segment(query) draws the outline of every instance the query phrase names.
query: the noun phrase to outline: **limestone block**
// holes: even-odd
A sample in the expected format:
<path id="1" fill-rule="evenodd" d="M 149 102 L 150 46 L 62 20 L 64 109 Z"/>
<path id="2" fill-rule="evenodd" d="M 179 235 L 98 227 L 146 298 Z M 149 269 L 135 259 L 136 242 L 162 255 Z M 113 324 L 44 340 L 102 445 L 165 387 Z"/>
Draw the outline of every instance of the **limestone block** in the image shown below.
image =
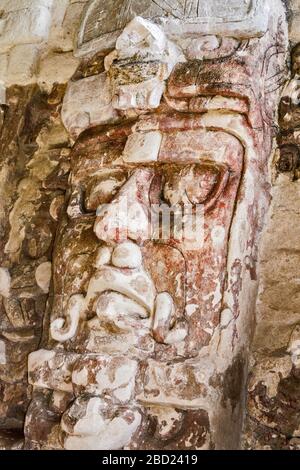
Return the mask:
<path id="1" fill-rule="evenodd" d="M 71 0 L 65 12 L 63 20 L 59 34 L 58 33 L 55 39 L 52 35 L 52 44 L 60 50 L 67 51 L 71 51 L 73 50 L 75 38 L 79 28 L 82 12 L 88 0 L 81 0 L 79 1 L 75 0 Z"/>
<path id="2" fill-rule="evenodd" d="M 275 210 L 272 215 L 272 217 L 269 225 L 263 252 L 265 257 L 272 255 L 274 257 L 274 250 L 288 250 L 292 252 L 300 249 L 300 218 L 294 216 L 294 211 L 282 210 Z M 293 222 L 293 229 L 291 232 L 290 226 L 292 220 Z"/>
<path id="3" fill-rule="evenodd" d="M 118 38 L 116 42 L 116 51 L 120 59 L 126 59 L 126 58 L 139 56 L 155 58 L 160 58 L 165 52 L 167 45 L 167 39 L 163 31 L 155 24 L 140 17 L 136 17 L 126 26 L 124 30 Z"/>
<path id="4" fill-rule="evenodd" d="M 78 65 L 78 60 L 73 56 L 72 52 L 68 53 L 62 53 L 50 52 L 41 58 L 39 62 L 38 81 L 39 85 L 44 89 L 50 91 L 54 83 L 67 83 L 74 73 Z"/>
<path id="5" fill-rule="evenodd" d="M 134 438 L 129 449 L 134 451 L 138 449 L 149 450 L 153 449 L 170 451 L 181 450 L 183 445 L 189 450 L 195 449 L 200 450 L 207 450 L 212 449 L 212 438 L 210 430 L 211 425 L 208 412 L 202 409 L 182 409 L 166 405 L 164 406 L 160 405 L 146 408 L 146 419 L 144 420 L 143 427 L 136 438 Z"/>
<path id="6" fill-rule="evenodd" d="M 115 90 L 115 94 L 113 100 L 113 105 L 115 109 L 120 110 L 137 109 L 142 110 L 153 109 L 157 108 L 160 104 L 163 93 L 165 89 L 164 83 L 155 78 L 154 79 L 145 81 L 138 84 L 127 84 L 120 87 Z"/>
<path id="7" fill-rule="evenodd" d="M 0 365 L 6 365 L 6 346 L 5 342 L 1 340 L 0 343 Z"/>
<path id="8" fill-rule="evenodd" d="M 36 281 L 38 285 L 42 290 L 45 293 L 49 293 L 49 289 L 52 275 L 52 263 L 50 262 L 45 262 L 38 266 L 36 270 L 35 275 Z"/>
<path id="9" fill-rule="evenodd" d="M 29 383 L 36 386 L 43 387 L 64 392 L 72 392 L 73 389 L 71 380 L 73 367 L 78 355 L 74 354 L 67 354 L 59 351 L 39 350 L 29 355 L 28 364 Z"/>
<path id="10" fill-rule="evenodd" d="M 266 286 L 261 296 L 260 300 L 264 303 L 270 307 L 274 309 L 290 311 L 295 312 L 299 308 L 300 302 L 300 281 L 298 277 L 297 277 L 288 281 L 284 279 L 283 281 L 278 283 L 274 282 L 270 286 Z"/>
<path id="11" fill-rule="evenodd" d="M 0 270 L 0 295 L 6 298 L 8 298 L 10 294 L 11 282 L 11 277 L 9 272 L 8 269 L 1 267 Z"/>
<path id="12" fill-rule="evenodd" d="M 2 54 L 0 54 L 0 83 L 3 82 L 3 85 L 0 85 L 0 90 L 1 88 L 0 95 L 0 103 L 4 103 L 3 98 L 4 83 L 6 83 L 7 76 L 8 60 L 9 57 L 8 54 L 4 53 Z"/>
<path id="13" fill-rule="evenodd" d="M 300 11 L 299 9 L 294 12 L 293 13 L 290 24 L 289 29 L 290 35 L 289 33 L 290 40 L 294 43 L 295 43 L 299 42 L 300 38 Z"/>
<path id="14" fill-rule="evenodd" d="M 87 1 L 88 0 L 54 0 L 52 10 L 52 20 L 49 35 L 48 44 L 50 49 L 62 52 L 70 52 L 73 50 L 74 42 L 74 38 L 77 33 L 79 27 L 82 11 Z"/>
<path id="15" fill-rule="evenodd" d="M 35 44 L 43 42 L 47 39 L 49 31 L 51 19 L 51 12 L 52 0 L 8 0 L 0 7 L 4 10 L 0 22 L 0 51 L 5 52 L 12 47 L 22 44 Z"/>
<path id="16" fill-rule="evenodd" d="M 48 43 L 52 49 L 53 48 L 60 50 L 64 50 L 62 42 L 63 32 L 63 23 L 66 15 L 66 11 L 70 3 L 70 0 L 54 0 L 52 8 L 52 19 L 49 34 Z"/>
<path id="17" fill-rule="evenodd" d="M 269 322 L 274 324 L 278 323 L 284 323 L 288 326 L 289 325 L 293 325 L 300 321 L 300 315 L 295 311 L 285 309 L 285 304 L 283 310 L 277 307 L 275 308 L 270 306 L 267 300 L 264 302 L 260 299 L 257 306 L 257 312 L 256 316 L 257 320 L 257 331 L 259 334 L 260 326 L 264 322 Z M 288 293 L 285 294 L 288 295 Z"/>
<path id="18" fill-rule="evenodd" d="M 298 0 L 289 0 L 288 3 L 289 8 L 293 11 L 296 11 L 300 9 L 300 1 Z"/>
<path id="19" fill-rule="evenodd" d="M 162 134 L 156 130 L 152 132 L 144 133 L 135 133 L 130 136 L 127 141 L 122 158 L 123 158 L 124 162 L 131 163 L 141 163 L 152 162 L 157 161 L 162 140 Z"/>
<path id="20" fill-rule="evenodd" d="M 258 328 L 257 328 L 252 348 L 256 352 L 262 353 L 265 355 L 271 354 L 276 351 L 285 350 L 287 349 L 292 332 L 294 328 L 297 323 L 291 324 L 287 324 L 286 321 L 280 321 L 276 322 L 272 321 L 260 321 Z"/>
<path id="21" fill-rule="evenodd" d="M 278 386 L 280 381 L 282 377 L 287 377 L 291 371 L 292 365 L 290 360 L 287 354 L 285 357 L 279 358 L 265 358 L 260 362 L 253 368 L 252 373 L 251 379 L 249 385 L 249 389 L 251 392 L 260 381 L 266 386 L 267 391 L 267 395 L 271 398 L 277 395 Z"/>
<path id="22" fill-rule="evenodd" d="M 67 435 L 64 445 L 65 449 L 70 450 L 113 450 L 120 449 L 129 444 L 132 437 L 139 427 L 142 418 L 139 409 L 130 407 L 110 407 L 101 399 L 97 397 L 79 397 L 66 412 L 62 419 L 62 429 Z"/>
<path id="23" fill-rule="evenodd" d="M 117 40 L 115 51 L 106 57 L 105 62 L 105 67 L 109 74 L 112 86 L 114 96 L 113 105 L 116 109 L 124 110 L 131 109 L 137 109 L 142 110 L 156 108 L 159 106 L 165 86 L 164 81 L 168 78 L 177 62 L 186 61 L 179 49 L 171 42 L 167 40 L 166 36 L 163 30 L 151 22 L 140 17 L 136 17 L 127 25 L 122 33 Z"/>
<path id="24" fill-rule="evenodd" d="M 273 188 L 273 202 L 272 206 L 273 212 L 282 211 L 291 213 L 296 212 L 299 210 L 297 202 L 300 195 L 300 181 L 291 181 L 290 176 L 280 175 Z M 298 132 L 296 130 L 295 134 Z"/>
<path id="25" fill-rule="evenodd" d="M 273 249 L 268 250 L 266 246 L 266 253 L 261 260 L 261 266 L 260 268 L 263 279 L 263 283 L 269 285 L 280 282 L 286 282 L 287 284 L 292 280 L 297 278 L 299 274 L 300 256 L 296 250 L 295 252 L 288 250 L 278 250 L 276 246 L 272 241 L 271 236 L 268 238 L 273 245 Z"/>
<path id="26" fill-rule="evenodd" d="M 149 359 L 145 374 L 144 387 L 142 394 L 138 397 L 143 403 L 156 404 L 171 404 L 178 408 L 185 407 L 188 403 L 188 406 L 196 408 L 202 406 L 209 407 L 210 393 L 209 379 L 213 365 L 203 360 L 199 363 L 193 362 L 187 362 L 169 365 L 155 361 Z"/>
<path id="27" fill-rule="evenodd" d="M 205 35 L 210 34 L 247 38 L 262 35 L 267 29 L 270 8 L 277 8 L 278 3 L 261 0 L 248 0 L 241 2 L 237 0 L 228 0 L 224 1 L 216 0 L 208 2 L 192 0 L 187 9 L 184 2 L 177 0 L 171 3 L 164 0 L 153 1 L 149 0 L 137 0 L 133 2 L 126 0 L 110 0 L 106 2 L 106 6 L 104 10 L 102 0 L 88 2 L 81 24 L 77 47 L 77 54 L 81 55 L 93 51 L 102 50 L 113 47 L 120 31 L 137 15 L 147 19 L 155 19 L 157 24 L 162 24 L 170 37 L 179 39 L 189 34 Z"/>
<path id="28" fill-rule="evenodd" d="M 7 74 L 6 78 L 6 82 L 7 86 L 14 84 L 25 85 L 33 83 L 36 81 L 36 74 L 39 52 L 38 47 L 27 44 L 23 45 L 19 45 L 12 48 L 9 53 Z"/>
<path id="29" fill-rule="evenodd" d="M 117 116 L 116 111 L 113 109 L 111 100 L 112 100 L 110 85 L 105 72 L 98 75 L 85 78 L 76 82 L 70 82 L 67 89 L 63 104 L 62 113 L 62 119 L 65 126 L 72 136 L 76 137 L 87 128 L 101 124 L 107 124 L 114 121 Z"/>
<path id="30" fill-rule="evenodd" d="M 105 398 L 114 402 L 126 404 L 132 399 L 135 387 L 135 380 L 137 372 L 137 362 L 129 359 L 123 356 L 116 356 L 112 357 L 103 355 L 91 356 L 84 357 L 75 364 L 72 375 L 72 382 L 76 396 L 88 394 Z"/>

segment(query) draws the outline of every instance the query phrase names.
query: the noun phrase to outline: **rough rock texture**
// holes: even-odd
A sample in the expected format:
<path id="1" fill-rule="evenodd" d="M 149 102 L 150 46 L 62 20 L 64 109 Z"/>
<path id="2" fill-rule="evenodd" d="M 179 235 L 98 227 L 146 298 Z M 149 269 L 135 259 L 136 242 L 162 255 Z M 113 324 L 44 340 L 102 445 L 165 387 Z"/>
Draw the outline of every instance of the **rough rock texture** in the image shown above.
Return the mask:
<path id="1" fill-rule="evenodd" d="M 55 238 L 59 208 L 63 204 L 69 167 L 68 162 L 68 137 L 61 123 L 59 110 L 64 88 L 55 87 L 50 95 L 43 94 L 35 85 L 22 88 L 16 86 L 8 89 L 1 136 L 1 214 L 0 218 L 1 234 L 1 267 L 0 271 L 1 287 L 1 305 L 0 310 L 1 334 L 0 387 L 1 393 L 0 428 L 18 433 L 22 431 L 24 424 L 24 416 L 30 400 L 27 377 L 27 356 L 38 347 L 50 284 L 52 252 Z M 54 209 L 57 201 L 58 207 Z"/>
<path id="2" fill-rule="evenodd" d="M 288 2 L 288 16 L 293 49 L 290 81 L 287 69 L 287 21 L 281 1 L 212 1 L 142 0 L 94 1 L 48 0 L 5 0 L 0 10 L 0 449 L 210 449 L 253 448 L 297 448 L 300 436 L 299 379 L 298 234 L 299 120 L 298 109 L 299 57 L 299 1 Z M 247 420 L 245 404 L 249 361 L 250 371 Z M 255 327 L 255 308 L 259 288 L 254 344 L 249 352 Z"/>
<path id="3" fill-rule="evenodd" d="M 299 385 L 300 351 L 299 274 L 299 225 L 298 221 L 299 213 L 298 195 L 299 191 L 300 141 L 299 99 L 300 47 L 297 45 L 292 48 L 291 59 L 292 77 L 283 90 L 279 108 L 279 131 L 277 141 L 278 145 L 273 164 L 273 176 L 274 182 L 272 207 L 269 216 L 269 222 L 265 231 L 260 256 L 260 291 L 257 308 L 257 324 L 253 346 L 248 399 L 248 416 L 245 435 L 245 446 L 249 448 L 276 449 L 300 449 L 300 389 Z"/>
<path id="4" fill-rule="evenodd" d="M 88 53 L 68 86 L 62 109 L 62 120 L 75 142 L 70 156 L 71 172 L 67 209 L 61 218 L 53 256 L 53 301 L 44 322 L 44 334 L 40 349 L 29 355 L 29 382 L 34 388 L 25 423 L 26 449 L 89 449 L 150 448 L 209 449 L 236 448 L 240 445 L 249 346 L 257 289 L 256 269 L 258 238 L 268 206 L 267 162 L 272 150 L 274 110 L 277 106 L 280 88 L 284 81 L 287 40 L 285 18 L 279 1 L 273 11 L 260 1 L 246 12 L 234 2 L 230 2 L 217 36 L 204 35 L 217 32 L 205 19 L 207 14 L 216 15 L 215 3 L 210 12 L 187 9 L 171 15 L 167 5 L 147 2 L 128 5 L 123 1 L 119 17 L 115 17 L 113 5 L 106 5 L 113 24 L 99 26 L 101 2 L 89 2 L 80 31 L 77 55 Z M 153 209 L 184 210 L 185 232 L 176 219 L 170 233 L 163 237 L 153 226 Z M 189 219 L 201 206 L 203 219 L 196 239 Z M 106 30 L 117 29 L 114 35 Z"/>

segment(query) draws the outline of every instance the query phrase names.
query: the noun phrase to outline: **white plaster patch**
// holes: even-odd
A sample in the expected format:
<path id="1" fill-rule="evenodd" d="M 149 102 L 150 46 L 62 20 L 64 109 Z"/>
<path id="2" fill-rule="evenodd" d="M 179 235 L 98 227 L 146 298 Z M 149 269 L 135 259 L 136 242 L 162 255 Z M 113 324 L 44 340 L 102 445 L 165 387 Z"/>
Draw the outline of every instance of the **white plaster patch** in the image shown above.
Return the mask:
<path id="1" fill-rule="evenodd" d="M 145 319 L 149 317 L 149 312 L 145 308 L 135 301 L 117 292 L 106 292 L 99 296 L 96 302 L 96 311 L 98 316 L 101 321 L 108 321 L 113 323 L 119 328 L 126 330 L 130 323 L 130 318 L 137 318 Z"/>
<path id="2" fill-rule="evenodd" d="M 55 351 L 45 350 L 42 349 L 29 354 L 28 359 L 28 371 L 30 372 L 34 372 L 37 368 L 46 363 L 50 361 L 55 357 Z"/>
<path id="3" fill-rule="evenodd" d="M 116 119 L 117 115 L 112 106 L 112 100 L 111 87 L 106 73 L 101 74 L 85 78 L 75 82 L 70 81 L 65 95 L 62 110 L 62 120 L 67 130 L 75 137 L 76 137 L 88 127 L 112 122 Z"/>
<path id="4" fill-rule="evenodd" d="M 86 304 L 87 308 L 92 302 L 94 302 L 97 296 L 107 291 L 114 291 L 122 294 L 137 302 L 152 314 L 154 306 L 155 290 L 154 284 L 149 276 L 143 269 L 133 270 L 129 273 L 125 272 L 122 270 L 108 266 L 105 266 L 94 275 L 90 281 L 86 298 Z"/>
<path id="5" fill-rule="evenodd" d="M 60 410 L 63 403 L 64 403 L 65 393 L 65 392 L 54 390 L 52 396 L 52 405 L 59 410 Z"/>
<path id="6" fill-rule="evenodd" d="M 198 306 L 197 304 L 190 304 L 186 306 L 186 313 L 188 317 L 189 315 L 189 317 L 193 315 L 197 310 Z"/>
<path id="7" fill-rule="evenodd" d="M 172 430 L 176 421 L 180 421 L 181 415 L 177 410 L 173 408 L 161 407 L 152 407 L 150 411 L 151 415 L 156 417 L 158 422 L 159 430 L 159 436 L 163 437 L 167 436 Z"/>
<path id="8" fill-rule="evenodd" d="M 8 270 L 8 269 L 0 267 L 0 295 L 1 295 L 6 298 L 8 298 L 10 294 L 11 278 L 10 274 Z"/>
<path id="9" fill-rule="evenodd" d="M 159 293 L 156 299 L 155 306 L 155 310 L 153 326 L 153 330 L 166 327 L 170 321 L 174 310 L 174 303 L 172 297 L 166 292 L 164 293 Z"/>
<path id="10" fill-rule="evenodd" d="M 142 255 L 139 246 L 129 241 L 121 244 L 117 246 L 114 250 L 112 257 L 112 263 L 115 267 L 124 268 L 140 268 L 142 264 Z"/>
<path id="11" fill-rule="evenodd" d="M 105 247 L 100 247 L 97 252 L 96 258 L 94 266 L 99 269 L 100 268 L 105 265 L 109 264 L 111 260 L 111 251 L 112 251 L 109 247 L 103 246 Z"/>
<path id="12" fill-rule="evenodd" d="M 6 356 L 6 346 L 4 341 L 0 340 L 0 365 L 6 365 L 7 361 Z"/>
<path id="13" fill-rule="evenodd" d="M 288 352 L 289 352 L 293 363 L 297 368 L 300 367 L 300 325 L 297 325 L 294 329 L 291 336 L 288 348 Z"/>
<path id="14" fill-rule="evenodd" d="M 137 54 L 147 57 L 150 55 L 159 57 L 164 53 L 167 42 L 164 32 L 155 24 L 141 17 L 137 16 L 126 26 L 116 42 L 116 50 L 120 58 L 128 58 L 133 57 Z"/>
<path id="15" fill-rule="evenodd" d="M 35 44 L 40 43 L 47 39 L 49 32 L 51 20 L 51 12 L 52 0 L 21 0 L 17 1 L 6 1 L 1 7 L 3 10 L 3 14 L 0 20 L 0 50 L 5 52 L 9 49 L 17 45 L 26 44 Z"/>
<path id="16" fill-rule="evenodd" d="M 73 371 L 72 378 L 72 382 L 77 385 L 82 386 L 86 386 L 88 383 L 88 371 L 84 368 L 83 367 L 80 371 L 76 370 Z"/>
<path id="17" fill-rule="evenodd" d="M 184 341 L 188 334 L 188 332 L 187 328 L 181 327 L 183 328 L 175 328 L 168 333 L 165 340 L 165 344 L 174 345 Z"/>
<path id="18" fill-rule="evenodd" d="M 90 399 L 86 409 L 85 415 L 76 422 L 73 431 L 66 424 L 63 417 L 62 424 L 62 428 L 69 436 L 66 438 L 64 447 L 68 450 L 116 450 L 121 449 L 129 443 L 132 436 L 134 434 L 141 422 L 141 416 L 138 410 L 125 411 L 115 418 L 111 419 L 105 418 L 104 407 L 104 402 L 100 399 L 95 397 Z"/>
<path id="19" fill-rule="evenodd" d="M 216 248 L 218 248 L 224 245 L 225 235 L 225 228 L 222 226 L 216 226 L 218 227 L 214 227 L 211 233 L 212 243 L 213 241 L 213 246 Z"/>
<path id="20" fill-rule="evenodd" d="M 234 318 L 232 313 L 231 309 L 227 308 L 228 309 L 224 309 L 221 314 L 221 318 L 220 325 L 222 328 L 226 328 L 233 319 Z"/>
<path id="21" fill-rule="evenodd" d="M 74 427 L 74 435 L 80 435 L 85 436 L 96 435 L 101 432 L 104 428 L 104 419 L 102 418 L 100 410 L 102 405 L 102 400 L 96 397 L 95 398 L 91 398 L 87 406 L 86 414 L 83 418 L 78 420 L 78 421 Z"/>
<path id="22" fill-rule="evenodd" d="M 36 270 L 35 276 L 37 284 L 43 291 L 45 293 L 49 293 L 50 284 L 52 275 L 52 263 L 50 262 L 45 262 L 40 265 Z"/>

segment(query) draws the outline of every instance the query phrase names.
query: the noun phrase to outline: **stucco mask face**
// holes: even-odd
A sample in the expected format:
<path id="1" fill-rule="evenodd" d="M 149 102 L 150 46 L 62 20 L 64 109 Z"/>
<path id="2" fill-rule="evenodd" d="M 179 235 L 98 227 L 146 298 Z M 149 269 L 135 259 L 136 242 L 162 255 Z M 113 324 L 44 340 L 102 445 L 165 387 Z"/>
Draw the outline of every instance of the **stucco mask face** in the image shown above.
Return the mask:
<path id="1" fill-rule="evenodd" d="M 143 332 L 148 330 L 161 346 L 156 345 L 166 357 L 173 357 L 184 352 L 189 356 L 197 355 L 200 348 L 208 343 L 215 328 L 219 323 L 227 248 L 227 241 L 243 165 L 243 148 L 237 139 L 222 132 L 176 129 L 171 132 L 156 131 L 131 133 L 127 136 L 118 140 L 114 132 L 120 132 L 119 126 L 106 141 L 105 134 L 98 135 L 97 158 L 92 157 L 93 138 L 85 137 L 74 150 L 77 162 L 73 172 L 73 195 L 70 200 L 68 212 L 74 219 L 70 224 L 85 227 L 78 222 L 82 219 L 95 217 L 93 229 L 99 241 L 99 248 L 95 249 L 93 264 L 95 272 L 87 287 L 86 308 L 90 311 L 88 318 L 97 311 L 102 324 L 108 323 L 111 328 L 129 328 L 134 341 L 127 342 L 127 347 L 139 344 Z M 107 302 L 115 305 L 114 310 L 119 308 L 121 317 L 116 323 L 111 323 L 103 310 Z M 128 312 L 134 308 L 132 315 L 121 315 L 126 298 Z M 55 330 L 57 322 L 53 326 L 54 339 L 60 340 L 60 333 Z M 93 319 L 88 322 L 92 329 L 100 322 Z M 122 341 L 120 347 L 122 351 L 126 347 L 126 342 Z M 100 352 L 99 348 L 94 350 L 90 342 L 91 352 Z M 161 301 L 164 306 L 163 311 L 159 313 Z M 99 169 L 99 154 L 102 162 Z M 135 308 L 128 303 L 135 302 Z M 179 122 L 174 118 L 174 126 Z M 115 334 L 109 338 L 115 340 Z M 129 131 L 123 128 L 125 134 Z"/>
<path id="2" fill-rule="evenodd" d="M 272 132 L 268 123 L 269 109 L 278 96 L 269 79 L 282 64 L 277 43 L 278 13 L 272 15 L 258 0 L 256 11 L 249 6 L 247 14 L 234 2 L 229 2 L 227 29 L 213 30 L 210 22 L 199 19 L 191 1 L 189 13 L 175 18 L 162 15 L 150 21 L 158 7 L 151 2 L 142 2 L 138 9 L 149 12 L 144 17 L 131 18 L 129 10 L 123 12 L 128 20 L 116 36 L 107 31 L 104 36 L 114 49 L 105 59 L 105 71 L 100 83 L 105 83 L 105 108 L 93 119 L 79 121 L 86 108 L 76 110 L 75 124 L 69 109 L 74 89 L 80 94 L 80 81 L 69 85 L 63 112 L 66 126 L 75 138 L 86 128 L 93 126 L 78 138 L 72 151 L 72 174 L 67 212 L 63 220 L 54 261 L 54 296 L 47 349 L 30 355 L 29 380 L 39 389 L 65 394 L 57 407 L 57 433 L 64 448 L 188 448 L 231 447 L 237 445 L 241 423 L 241 405 L 246 359 L 257 287 L 255 265 L 257 258 L 257 239 L 268 203 L 268 187 L 266 183 L 266 161 L 271 150 Z M 91 39 L 81 30 L 79 53 L 103 39 Z M 267 20 L 267 26 L 254 18 L 261 7 Z M 51 426 L 49 445 L 57 445 Z M 92 16 L 96 2 L 92 2 L 87 14 Z M 277 48 L 276 61 L 269 47 Z M 206 30 L 200 34 L 199 27 L 204 22 Z M 28 415 L 34 415 L 35 399 Z M 167 11 L 165 2 L 160 2 L 160 9 Z M 257 60 L 264 65 L 258 71 Z M 262 38 L 248 41 L 254 35 Z"/>

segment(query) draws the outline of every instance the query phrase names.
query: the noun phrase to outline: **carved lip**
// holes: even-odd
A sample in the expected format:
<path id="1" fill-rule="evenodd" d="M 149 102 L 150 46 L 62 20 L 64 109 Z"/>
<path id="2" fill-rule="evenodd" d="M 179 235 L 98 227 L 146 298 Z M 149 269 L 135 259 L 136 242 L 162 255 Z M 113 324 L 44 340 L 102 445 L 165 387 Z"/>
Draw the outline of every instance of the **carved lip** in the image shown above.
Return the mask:
<path id="1" fill-rule="evenodd" d="M 112 291 L 123 295 L 130 300 L 134 301 L 139 305 L 143 307 L 151 314 L 153 313 L 155 296 L 155 288 L 145 271 L 141 269 L 116 268 L 111 266 L 104 266 L 95 276 L 89 286 L 88 293 L 86 300 L 87 307 L 91 301 L 95 302 L 96 297 L 98 301 L 100 295 Z"/>

